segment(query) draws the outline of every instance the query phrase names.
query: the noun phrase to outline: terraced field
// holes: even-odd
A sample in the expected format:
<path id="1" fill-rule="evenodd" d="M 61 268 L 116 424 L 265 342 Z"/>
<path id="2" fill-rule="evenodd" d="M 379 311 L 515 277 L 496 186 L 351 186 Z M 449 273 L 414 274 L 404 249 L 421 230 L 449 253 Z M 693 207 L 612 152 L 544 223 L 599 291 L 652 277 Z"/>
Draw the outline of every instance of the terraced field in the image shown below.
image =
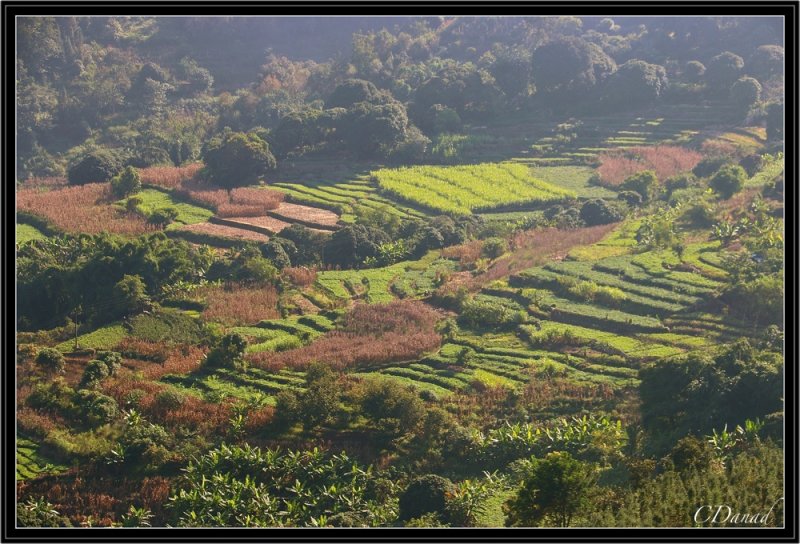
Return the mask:
<path id="1" fill-rule="evenodd" d="M 388 302 L 397 297 L 412 296 L 416 297 L 425 296 L 433 291 L 437 276 L 455 269 L 455 263 L 451 260 L 439 258 L 439 251 L 431 251 L 418 261 L 407 261 L 381 268 L 357 270 L 325 271 L 318 273 L 316 284 L 333 298 L 345 300 L 362 299 L 372 303 Z"/>
<path id="2" fill-rule="evenodd" d="M 25 437 L 18 436 L 16 443 L 16 480 L 24 480 L 33 478 L 42 473 L 56 473 L 64 471 L 67 467 L 51 463 L 39 454 L 39 445 Z"/>
<path id="3" fill-rule="evenodd" d="M 141 190 L 133 196 L 118 202 L 123 208 L 131 198 L 135 198 L 141 201 L 136 207 L 140 213 L 147 215 L 159 209 L 168 208 L 172 208 L 176 210 L 178 214 L 174 222 L 167 228 L 177 228 L 181 225 L 187 225 L 205 222 L 214 215 L 213 211 L 199 206 L 175 200 L 169 192 L 152 188 L 147 188 Z"/>
<path id="4" fill-rule="evenodd" d="M 29 241 L 34 240 L 46 239 L 48 237 L 39 230 L 30 225 L 24 224 L 16 224 L 15 241 L 17 245 L 23 244 Z"/>
<path id="5" fill-rule="evenodd" d="M 443 167 L 435 166 L 417 166 L 393 169 L 384 169 L 372 172 L 372 177 L 383 190 L 405 201 L 412 202 L 430 209 L 462 215 L 506 207 L 525 206 L 562 201 L 575 196 L 574 192 L 537 179 L 523 165 L 511 163 L 482 163 L 484 164 Z"/>
<path id="6" fill-rule="evenodd" d="M 424 213 L 409 207 L 401 205 L 380 195 L 376 186 L 370 182 L 368 175 L 356 175 L 350 180 L 334 182 L 317 179 L 312 181 L 296 182 L 279 182 L 271 184 L 271 187 L 280 190 L 286 194 L 288 201 L 316 206 L 339 213 L 343 222 L 352 222 L 355 218 L 353 213 L 356 206 L 374 210 L 404 218 L 424 218 Z"/>

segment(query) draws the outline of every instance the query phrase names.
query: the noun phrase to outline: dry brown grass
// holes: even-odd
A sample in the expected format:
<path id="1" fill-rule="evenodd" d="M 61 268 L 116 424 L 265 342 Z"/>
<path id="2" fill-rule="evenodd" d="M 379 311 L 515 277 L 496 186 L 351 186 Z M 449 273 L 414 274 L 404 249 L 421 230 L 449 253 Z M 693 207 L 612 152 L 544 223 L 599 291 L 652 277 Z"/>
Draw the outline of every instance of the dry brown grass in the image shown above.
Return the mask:
<path id="1" fill-rule="evenodd" d="M 387 304 L 357 304 L 343 319 L 340 329 L 325 334 L 310 345 L 280 353 L 263 352 L 249 355 L 248 359 L 256 366 L 273 371 L 285 367 L 303 369 L 313 362 L 321 362 L 340 370 L 353 367 L 368 368 L 383 363 L 414 360 L 426 352 L 440 347 L 441 337 L 432 329 L 440 314 L 420 301 L 395 301 Z"/>
<path id="2" fill-rule="evenodd" d="M 209 223 L 195 223 L 197 224 L 186 225 L 179 228 L 182 231 L 190 232 L 224 238 L 247 240 L 258 242 L 266 242 L 270 239 L 268 235 L 229 226 Z"/>
<path id="3" fill-rule="evenodd" d="M 109 183 L 94 183 L 78 186 L 66 186 L 50 190 L 23 188 L 17 192 L 17 210 L 27 211 L 47 219 L 59 229 L 68 232 L 78 232 L 92 234 L 105 232 L 133 236 L 159 230 L 156 226 L 148 224 L 141 216 L 128 213 L 112 204 L 115 200 L 110 191 Z"/>
<path id="4" fill-rule="evenodd" d="M 287 267 L 282 270 L 282 276 L 293 285 L 299 287 L 305 287 L 313 284 L 317 276 L 317 272 L 315 268 L 299 267 Z"/>
<path id="5" fill-rule="evenodd" d="M 159 166 L 155 166 L 139 169 L 142 183 L 146 184 L 155 185 L 169 189 L 175 189 L 181 186 L 185 182 L 194 179 L 203 166 L 203 163 L 193 163 L 188 165 L 179 167 Z"/>
<path id="6" fill-rule="evenodd" d="M 661 180 L 679 173 L 688 171 L 698 164 L 703 157 L 701 153 L 682 147 L 662 145 L 649 147 L 636 147 L 599 155 L 600 165 L 597 169 L 602 184 L 608 186 L 618 186 L 629 176 L 645 170 L 655 170 L 657 177 Z"/>
<path id="7" fill-rule="evenodd" d="M 448 247 L 442 250 L 442 256 L 449 259 L 457 259 L 462 268 L 464 268 L 475 263 L 480 258 L 484 242 L 481 240 L 473 240 L 460 245 Z"/>
<path id="8" fill-rule="evenodd" d="M 512 240 L 510 246 L 513 251 L 495 261 L 485 272 L 473 277 L 465 273 L 453 274 L 445 284 L 436 291 L 440 295 L 454 294 L 462 286 L 472 293 L 493 281 L 504 278 L 528 268 L 540 265 L 550 260 L 562 259 L 573 247 L 595 243 L 619 225 L 619 222 L 611 224 L 577 229 L 563 230 L 554 228 L 534 229 L 517 233 Z"/>
<path id="9" fill-rule="evenodd" d="M 199 296 L 204 297 L 208 305 L 201 315 L 205 320 L 218 322 L 228 326 L 247 325 L 254 324 L 262 320 L 280 318 L 280 313 L 278 309 L 279 294 L 273 286 L 245 286 L 233 284 L 227 284 L 223 286 L 215 286 L 205 287 L 197 291 Z"/>
<path id="10" fill-rule="evenodd" d="M 214 210 L 219 217 L 252 217 L 265 215 L 267 211 L 278 208 L 284 199 L 284 194 L 278 191 L 260 188 L 237 188 L 230 191 L 207 186 L 194 182 L 187 184 L 183 184 L 176 192 L 185 199 Z"/>

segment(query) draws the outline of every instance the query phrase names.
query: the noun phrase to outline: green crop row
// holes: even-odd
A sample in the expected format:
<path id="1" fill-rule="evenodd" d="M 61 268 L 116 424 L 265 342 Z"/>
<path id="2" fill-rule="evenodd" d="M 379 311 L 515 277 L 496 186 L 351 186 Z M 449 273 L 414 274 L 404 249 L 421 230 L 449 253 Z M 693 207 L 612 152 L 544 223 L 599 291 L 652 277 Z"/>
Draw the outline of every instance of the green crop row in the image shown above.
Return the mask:
<path id="1" fill-rule="evenodd" d="M 403 199 L 417 203 L 432 209 L 464 215 L 481 210 L 488 210 L 502 206 L 559 201 L 569 197 L 575 197 L 575 193 L 533 178 L 525 165 L 514 163 L 486 163 L 482 164 L 445 167 L 433 166 L 417 166 L 394 169 L 383 169 L 371 173 L 381 188 Z"/>

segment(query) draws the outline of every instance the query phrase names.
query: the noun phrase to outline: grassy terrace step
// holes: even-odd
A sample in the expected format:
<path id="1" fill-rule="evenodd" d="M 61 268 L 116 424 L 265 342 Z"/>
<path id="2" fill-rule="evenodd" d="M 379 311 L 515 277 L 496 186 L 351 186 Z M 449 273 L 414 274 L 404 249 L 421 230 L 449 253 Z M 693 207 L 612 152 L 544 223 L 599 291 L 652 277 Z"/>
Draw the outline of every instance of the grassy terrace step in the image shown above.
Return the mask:
<path id="1" fill-rule="evenodd" d="M 632 313 L 645 315 L 650 314 L 665 315 L 683 310 L 687 305 L 667 302 L 646 296 L 625 292 L 626 299 L 618 303 L 619 308 Z M 520 284 L 531 287 L 546 288 L 559 291 L 559 279 L 563 278 L 565 274 L 542 268 L 522 272 L 514 281 L 514 285 Z M 597 301 L 598 306 L 604 305 Z"/>
<path id="2" fill-rule="evenodd" d="M 410 387 L 419 391 L 428 391 L 435 394 L 438 397 L 446 397 L 452 394 L 453 390 L 428 382 L 420 381 L 406 376 L 389 374 L 378 372 L 356 372 L 349 375 L 361 378 L 372 379 L 379 375 L 383 379 L 390 380 L 407 387 Z"/>
<path id="3" fill-rule="evenodd" d="M 685 306 L 694 304 L 703 299 L 699 297 L 686 295 L 661 287 L 652 287 L 630 282 L 616 275 L 598 271 L 593 268 L 591 263 L 576 261 L 563 261 L 559 263 L 550 263 L 544 266 L 545 269 L 561 274 L 567 274 L 602 285 L 620 288 L 626 292 L 648 298 Z"/>
<path id="4" fill-rule="evenodd" d="M 405 367 L 391 367 L 380 370 L 379 374 L 409 378 L 415 381 L 429 383 L 450 391 L 452 391 L 465 388 L 468 384 L 455 378 L 451 378 L 423 372 L 418 370 Z"/>
<path id="5" fill-rule="evenodd" d="M 322 315 L 317 314 L 315 315 L 309 315 L 298 318 L 298 323 L 323 333 L 328 331 L 334 328 L 334 323 L 329 318 Z"/>
<path id="6" fill-rule="evenodd" d="M 576 302 L 556 296 L 551 295 L 543 297 L 542 307 L 553 307 L 548 310 L 540 310 L 532 312 L 535 316 L 564 323 L 613 332 L 668 332 L 662 322 L 654 317 L 646 316 L 600 307 L 590 304 Z"/>
<path id="7" fill-rule="evenodd" d="M 614 355 L 620 355 L 627 358 L 637 360 L 652 359 L 680 354 L 683 350 L 677 347 L 659 343 L 645 335 L 637 336 L 627 336 L 584 327 L 547 322 L 542 324 L 540 330 L 532 326 L 521 325 L 520 329 L 524 331 L 531 343 L 536 346 L 544 344 L 553 333 L 561 335 L 568 333 L 577 340 L 585 342 L 587 346 L 595 350 Z"/>
<path id="8" fill-rule="evenodd" d="M 630 256 L 621 256 L 617 257 L 609 257 L 595 263 L 594 268 L 599 271 L 622 276 L 627 281 L 645 286 L 656 286 L 668 289 L 673 289 L 677 292 L 693 296 L 706 296 L 720 286 L 719 282 L 713 282 L 697 274 L 673 272 L 664 270 L 665 275 L 655 275 L 650 273 L 643 268 L 632 263 Z"/>
<path id="9" fill-rule="evenodd" d="M 290 334 L 297 336 L 303 340 L 309 340 L 321 334 L 318 330 L 309 326 L 299 323 L 298 318 L 287 318 L 289 319 L 268 320 L 264 320 L 258 323 L 257 327 L 267 329 L 284 331 Z"/>

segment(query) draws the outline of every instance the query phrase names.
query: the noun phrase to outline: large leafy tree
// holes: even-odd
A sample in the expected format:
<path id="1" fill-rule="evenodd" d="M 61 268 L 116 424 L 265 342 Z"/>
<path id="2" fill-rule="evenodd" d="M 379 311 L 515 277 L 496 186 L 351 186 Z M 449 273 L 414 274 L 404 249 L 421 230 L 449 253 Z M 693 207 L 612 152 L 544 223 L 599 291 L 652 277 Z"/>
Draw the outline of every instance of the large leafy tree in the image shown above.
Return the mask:
<path id="1" fill-rule="evenodd" d="M 654 102 L 660 97 L 667 87 L 668 81 L 665 68 L 659 65 L 651 64 L 641 60 L 630 60 L 620 66 L 618 70 L 609 78 L 604 97 L 604 102 L 610 107 L 630 107 L 634 105 L 650 104 Z"/>
<path id="2" fill-rule="evenodd" d="M 75 185 L 97 182 L 104 182 L 109 180 L 116 175 L 122 170 L 122 165 L 118 158 L 108 151 L 104 150 L 97 150 L 88 153 L 72 166 L 68 169 L 68 182 Z"/>
<path id="3" fill-rule="evenodd" d="M 208 172 L 212 180 L 217 184 L 223 187 L 230 188 L 253 184 L 257 182 L 271 170 L 276 167 L 276 162 L 267 142 L 253 133 L 244 133 L 226 132 L 222 136 L 214 138 L 207 147 L 204 154 L 204 160 Z"/>
<path id="4" fill-rule="evenodd" d="M 642 402 L 642 422 L 653 438 L 652 442 L 655 449 L 674 443 L 675 438 L 689 434 L 710 434 L 714 428 L 719 430 L 725 425 L 744 424 L 746 419 L 762 418 L 782 409 L 782 358 L 779 353 L 756 350 L 744 339 L 721 350 L 715 357 L 699 354 L 694 354 L 663 360 L 640 370 L 640 394 Z"/>
<path id="5" fill-rule="evenodd" d="M 567 37 L 550 42 L 536 49 L 533 54 L 532 61 L 533 81 L 537 88 L 550 92 L 578 87 L 591 87 L 611 73 L 617 68 L 614 61 L 597 45 L 575 37 Z"/>
<path id="6" fill-rule="evenodd" d="M 592 466 L 575 459 L 567 452 L 552 452 L 543 459 L 534 461 L 530 474 L 525 480 L 517 495 L 506 503 L 506 525 L 534 527 L 545 523 L 563 527 L 569 526 L 577 513 L 588 504 L 590 492 L 596 481 L 595 472 Z"/>

